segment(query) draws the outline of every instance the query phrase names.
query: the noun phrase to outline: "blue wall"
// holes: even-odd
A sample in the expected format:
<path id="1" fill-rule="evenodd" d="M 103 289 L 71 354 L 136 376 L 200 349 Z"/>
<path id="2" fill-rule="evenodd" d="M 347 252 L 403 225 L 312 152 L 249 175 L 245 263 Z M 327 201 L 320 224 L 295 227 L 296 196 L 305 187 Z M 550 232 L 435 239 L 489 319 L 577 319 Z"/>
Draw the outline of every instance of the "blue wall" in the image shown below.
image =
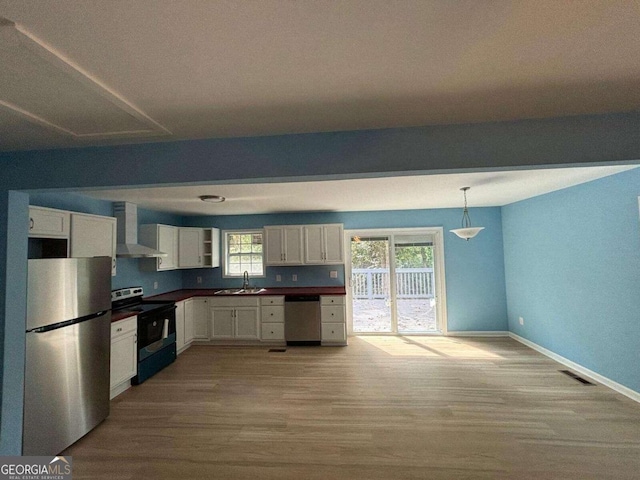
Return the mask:
<path id="1" fill-rule="evenodd" d="M 507 331 L 501 215 L 499 208 L 474 208 L 469 211 L 474 223 L 487 227 L 473 241 L 467 242 L 454 236 L 447 230 L 460 227 L 461 209 L 410 210 L 400 211 L 345 212 L 205 217 L 185 218 L 185 224 L 202 227 L 214 226 L 222 229 L 261 228 L 265 225 L 343 223 L 346 229 L 403 228 L 438 226 L 444 227 L 445 265 L 447 295 L 448 327 L 450 331 Z M 333 267 L 268 267 L 266 279 L 256 279 L 251 282 L 261 286 L 275 286 L 275 274 L 283 274 L 283 285 L 344 285 L 344 270 Z M 222 279 L 221 269 L 206 270 L 198 269 L 183 272 L 183 283 L 186 289 L 211 286 L 238 286 L 238 279 Z M 338 279 L 329 279 L 329 270 L 338 270 Z M 294 283 L 289 280 L 292 273 L 298 274 L 298 282 Z M 203 276 L 203 284 L 197 284 L 197 276 Z"/>
<path id="2" fill-rule="evenodd" d="M 509 326 L 510 331 L 640 393 L 640 231 L 638 197 L 640 193 L 640 168 L 503 207 L 504 248 Z M 524 326 L 519 325 L 518 316 L 524 317 Z"/>
<path id="3" fill-rule="evenodd" d="M 141 269 L 141 262 L 149 260 L 122 258 L 117 258 L 116 263 L 116 276 L 112 278 L 112 289 L 141 285 L 147 295 L 158 294 L 182 288 L 182 273 L 178 271 L 157 272 Z M 29 197 L 30 204 L 40 206 L 98 215 L 113 216 L 113 202 L 96 199 L 82 195 L 67 193 L 32 193 Z M 181 216 L 159 212 L 138 207 L 138 224 L 159 223 L 181 226 L 182 222 Z M 158 288 L 154 290 L 154 285 L 157 281 Z"/>

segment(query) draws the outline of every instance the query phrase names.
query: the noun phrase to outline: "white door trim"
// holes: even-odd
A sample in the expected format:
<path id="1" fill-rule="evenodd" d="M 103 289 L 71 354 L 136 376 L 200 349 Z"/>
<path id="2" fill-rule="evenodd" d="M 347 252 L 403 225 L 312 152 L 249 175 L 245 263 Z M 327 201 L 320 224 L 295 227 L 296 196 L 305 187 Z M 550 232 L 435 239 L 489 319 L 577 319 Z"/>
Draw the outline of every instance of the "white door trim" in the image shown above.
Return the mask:
<path id="1" fill-rule="evenodd" d="M 417 227 L 415 228 L 388 228 L 366 229 L 354 229 L 344 230 L 345 285 L 346 293 L 347 331 L 348 335 L 354 335 L 353 324 L 351 277 L 352 262 L 350 245 L 352 236 L 356 234 L 362 234 L 374 236 L 390 236 L 407 234 L 411 235 L 422 234 L 434 236 L 434 252 L 436 308 L 436 322 L 443 336 L 448 334 L 448 319 L 447 312 L 444 249 L 444 242 L 443 227 Z"/>

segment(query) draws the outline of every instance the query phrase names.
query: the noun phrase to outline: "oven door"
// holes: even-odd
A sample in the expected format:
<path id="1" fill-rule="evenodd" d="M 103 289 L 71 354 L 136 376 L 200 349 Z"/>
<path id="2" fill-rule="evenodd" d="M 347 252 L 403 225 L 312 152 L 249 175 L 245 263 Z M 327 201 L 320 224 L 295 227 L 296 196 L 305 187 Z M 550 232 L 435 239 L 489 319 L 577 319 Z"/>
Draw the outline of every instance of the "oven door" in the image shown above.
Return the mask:
<path id="1" fill-rule="evenodd" d="M 166 346 L 176 341 L 175 310 L 175 304 L 164 308 L 144 313 L 138 316 L 138 341 L 139 353 L 138 360 L 139 362 L 152 355 Z"/>

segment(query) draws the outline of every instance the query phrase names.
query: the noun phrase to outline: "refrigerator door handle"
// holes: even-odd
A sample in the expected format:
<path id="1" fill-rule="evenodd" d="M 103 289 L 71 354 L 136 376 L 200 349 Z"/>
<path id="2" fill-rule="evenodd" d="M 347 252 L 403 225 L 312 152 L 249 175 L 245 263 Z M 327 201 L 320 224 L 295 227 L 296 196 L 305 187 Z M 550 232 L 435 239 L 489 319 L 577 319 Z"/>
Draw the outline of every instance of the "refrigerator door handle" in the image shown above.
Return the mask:
<path id="1" fill-rule="evenodd" d="M 110 310 L 105 310 L 89 315 L 70 320 L 32 329 L 27 331 L 27 333 L 33 332 L 34 333 L 44 333 L 61 328 L 80 323 L 100 317 L 106 314 Z"/>

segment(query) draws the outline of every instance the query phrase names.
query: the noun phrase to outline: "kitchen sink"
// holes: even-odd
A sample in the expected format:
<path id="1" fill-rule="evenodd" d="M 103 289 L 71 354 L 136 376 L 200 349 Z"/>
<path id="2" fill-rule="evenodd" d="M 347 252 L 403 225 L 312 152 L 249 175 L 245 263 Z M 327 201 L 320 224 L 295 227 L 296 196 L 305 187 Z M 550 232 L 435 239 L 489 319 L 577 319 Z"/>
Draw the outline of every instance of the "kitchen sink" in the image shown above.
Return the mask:
<path id="1" fill-rule="evenodd" d="M 257 294 L 262 292 L 266 290 L 265 288 L 261 288 L 255 287 L 256 288 L 250 288 L 242 289 L 236 293 L 240 294 Z"/>
<path id="2" fill-rule="evenodd" d="M 239 294 L 244 295 L 253 294 L 257 294 L 265 291 L 265 288 L 260 288 L 256 287 L 254 288 L 248 288 L 244 289 L 240 288 L 224 289 L 214 292 L 214 295 L 232 295 Z"/>
<path id="3" fill-rule="evenodd" d="M 223 295 L 236 294 L 242 291 L 242 289 L 240 288 L 233 288 L 231 289 L 224 289 L 214 292 L 214 295 Z"/>

